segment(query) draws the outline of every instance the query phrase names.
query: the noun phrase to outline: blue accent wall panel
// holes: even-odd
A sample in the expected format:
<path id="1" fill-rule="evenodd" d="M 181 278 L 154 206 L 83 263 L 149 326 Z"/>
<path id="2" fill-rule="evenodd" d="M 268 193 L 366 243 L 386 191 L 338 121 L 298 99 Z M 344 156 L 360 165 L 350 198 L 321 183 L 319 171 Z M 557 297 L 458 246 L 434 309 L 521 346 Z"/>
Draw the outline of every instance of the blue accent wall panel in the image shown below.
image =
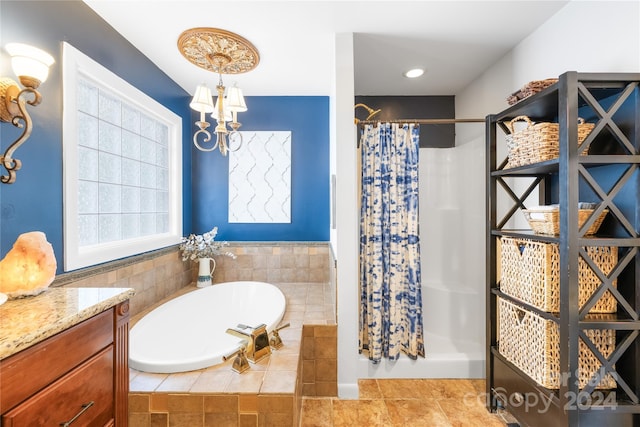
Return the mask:
<path id="1" fill-rule="evenodd" d="M 0 38 L 4 44 L 10 42 L 23 42 L 44 49 L 54 56 L 56 62 L 51 68 L 49 78 L 41 87 L 43 101 L 39 106 L 30 108 L 34 124 L 33 132 L 29 140 L 14 155 L 23 162 L 14 185 L 0 184 L 0 257 L 6 254 L 19 234 L 31 231 L 43 231 L 53 246 L 58 265 L 58 273 L 62 273 L 63 259 L 63 182 L 62 143 L 62 41 L 66 41 L 163 105 L 181 117 L 183 121 L 183 228 L 186 234 L 191 228 L 191 144 L 189 94 L 180 87 L 84 3 L 79 1 L 0 1 Z M 18 133 L 10 124 L 2 123 L 0 129 L 3 152 Z M 13 76 L 6 53 L 2 51 L 0 76 Z"/>
<path id="2" fill-rule="evenodd" d="M 287 97 L 246 97 L 248 112 L 238 114 L 238 121 L 242 123 L 241 131 L 291 131 L 292 168 L 291 173 L 291 223 L 281 224 L 228 223 L 228 157 L 223 157 L 217 150 L 213 152 L 202 152 L 193 147 L 193 232 L 201 233 L 218 225 L 218 239 L 233 241 L 329 241 L 329 209 L 330 186 L 329 169 L 329 97 Z M 192 127 L 197 117 L 192 114 Z"/>

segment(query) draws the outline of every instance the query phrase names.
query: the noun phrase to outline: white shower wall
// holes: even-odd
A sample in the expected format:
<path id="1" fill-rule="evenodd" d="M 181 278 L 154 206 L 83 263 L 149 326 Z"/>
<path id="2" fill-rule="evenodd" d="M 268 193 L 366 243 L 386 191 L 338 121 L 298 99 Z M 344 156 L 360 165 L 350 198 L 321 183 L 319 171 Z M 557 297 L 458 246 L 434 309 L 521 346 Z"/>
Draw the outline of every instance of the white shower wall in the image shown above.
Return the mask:
<path id="1" fill-rule="evenodd" d="M 485 184 L 484 139 L 480 138 L 453 148 L 425 148 L 420 150 L 420 225 L 423 307 L 426 357 L 414 361 L 404 357 L 394 362 L 382 361 L 376 366 L 361 356 L 359 363 L 359 377 L 428 378 L 479 378 L 484 376 L 485 312 L 485 214 Z"/>

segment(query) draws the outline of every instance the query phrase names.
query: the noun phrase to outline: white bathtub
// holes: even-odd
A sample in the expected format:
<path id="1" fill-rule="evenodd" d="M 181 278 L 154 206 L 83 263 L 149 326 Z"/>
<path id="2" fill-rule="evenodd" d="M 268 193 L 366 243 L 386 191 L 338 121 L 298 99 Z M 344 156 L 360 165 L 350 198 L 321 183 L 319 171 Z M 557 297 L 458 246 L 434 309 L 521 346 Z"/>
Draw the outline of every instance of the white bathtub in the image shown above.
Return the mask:
<path id="1" fill-rule="evenodd" d="M 217 284 L 196 290 L 171 300 L 156 308 L 139 320 L 130 331 L 129 356 L 129 366 L 134 369 L 147 372 L 164 373 L 183 372 L 205 368 L 222 362 L 222 357 L 233 353 L 244 340 L 226 333 L 227 328 L 241 324 L 256 326 L 263 323 L 267 325 L 268 331 L 272 331 L 279 323 L 284 315 L 286 302 L 283 294 L 276 286 L 267 283 L 242 281 Z"/>

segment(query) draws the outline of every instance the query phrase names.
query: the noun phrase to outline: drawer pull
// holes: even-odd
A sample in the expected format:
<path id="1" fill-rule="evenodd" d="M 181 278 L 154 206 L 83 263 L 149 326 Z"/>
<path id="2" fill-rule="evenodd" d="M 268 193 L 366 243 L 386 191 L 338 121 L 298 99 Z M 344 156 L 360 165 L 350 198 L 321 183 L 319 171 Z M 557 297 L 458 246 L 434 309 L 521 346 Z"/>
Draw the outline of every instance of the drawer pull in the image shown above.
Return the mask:
<path id="1" fill-rule="evenodd" d="M 71 419 L 69 421 L 60 423 L 60 427 L 68 427 L 75 421 L 86 411 L 93 405 L 94 405 L 94 401 L 91 401 L 87 403 L 82 405 L 82 409 Z"/>

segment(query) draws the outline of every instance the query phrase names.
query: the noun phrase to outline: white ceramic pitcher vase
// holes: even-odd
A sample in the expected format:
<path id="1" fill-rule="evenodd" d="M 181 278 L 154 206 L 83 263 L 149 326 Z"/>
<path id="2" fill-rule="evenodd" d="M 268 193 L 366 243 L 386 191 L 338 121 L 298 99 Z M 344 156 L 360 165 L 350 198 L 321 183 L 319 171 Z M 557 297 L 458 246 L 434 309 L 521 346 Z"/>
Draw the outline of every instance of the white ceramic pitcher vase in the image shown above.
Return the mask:
<path id="1" fill-rule="evenodd" d="M 215 259 L 211 258 L 198 258 L 199 267 L 197 285 L 200 288 L 210 286 L 212 285 L 212 278 L 216 265 Z"/>

